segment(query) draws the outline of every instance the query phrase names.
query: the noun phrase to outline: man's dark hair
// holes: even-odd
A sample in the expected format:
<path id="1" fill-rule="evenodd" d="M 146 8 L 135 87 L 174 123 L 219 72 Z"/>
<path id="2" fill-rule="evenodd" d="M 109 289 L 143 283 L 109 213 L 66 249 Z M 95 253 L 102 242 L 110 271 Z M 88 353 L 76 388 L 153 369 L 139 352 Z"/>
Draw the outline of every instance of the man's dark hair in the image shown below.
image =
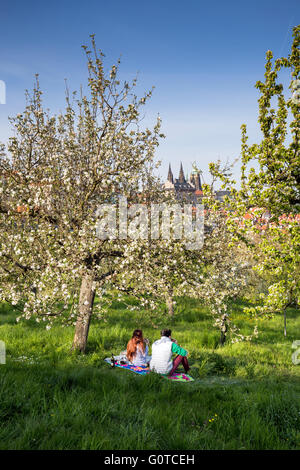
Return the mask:
<path id="1" fill-rule="evenodd" d="M 165 329 L 161 330 L 161 336 L 163 336 L 170 337 L 171 335 L 171 330 L 169 329 Z"/>

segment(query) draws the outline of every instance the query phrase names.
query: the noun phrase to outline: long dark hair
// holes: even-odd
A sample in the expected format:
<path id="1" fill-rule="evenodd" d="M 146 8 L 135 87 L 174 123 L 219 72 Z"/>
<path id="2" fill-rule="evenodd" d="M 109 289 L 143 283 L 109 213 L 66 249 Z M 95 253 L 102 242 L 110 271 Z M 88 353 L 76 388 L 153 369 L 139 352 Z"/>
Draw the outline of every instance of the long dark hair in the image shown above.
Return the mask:
<path id="1" fill-rule="evenodd" d="M 133 357 L 135 356 L 138 345 L 142 348 L 143 352 L 145 351 L 145 344 L 142 331 L 143 330 L 137 329 L 133 332 L 132 336 L 127 345 L 127 357 L 129 361 L 132 361 Z"/>

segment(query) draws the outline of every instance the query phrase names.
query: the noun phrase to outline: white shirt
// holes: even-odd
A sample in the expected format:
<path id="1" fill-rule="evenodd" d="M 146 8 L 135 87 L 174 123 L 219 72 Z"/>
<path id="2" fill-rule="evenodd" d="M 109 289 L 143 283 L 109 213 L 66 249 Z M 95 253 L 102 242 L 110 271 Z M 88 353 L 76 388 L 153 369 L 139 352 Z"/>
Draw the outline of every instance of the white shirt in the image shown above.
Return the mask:
<path id="1" fill-rule="evenodd" d="M 172 355 L 172 342 L 170 338 L 163 335 L 160 340 L 155 341 L 152 346 L 152 357 L 150 363 L 150 370 L 153 370 L 158 373 L 164 374 L 168 374 L 171 370 L 173 366 Z"/>
<path id="2" fill-rule="evenodd" d="M 144 352 L 141 346 L 137 346 L 136 353 L 133 357 L 131 363 L 132 364 L 136 366 L 147 365 L 151 358 L 148 355 L 148 345 L 145 346 L 145 350 Z"/>

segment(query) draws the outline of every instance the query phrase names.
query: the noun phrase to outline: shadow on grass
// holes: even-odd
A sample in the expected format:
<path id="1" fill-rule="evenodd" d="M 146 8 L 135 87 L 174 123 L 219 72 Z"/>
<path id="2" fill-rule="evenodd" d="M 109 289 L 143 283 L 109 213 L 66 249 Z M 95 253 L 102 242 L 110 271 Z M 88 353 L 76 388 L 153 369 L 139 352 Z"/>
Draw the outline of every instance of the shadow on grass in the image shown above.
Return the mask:
<path id="1" fill-rule="evenodd" d="M 0 325 L 6 324 L 10 324 L 11 325 L 16 324 L 16 319 L 19 314 L 20 316 L 20 312 L 18 310 L 14 309 L 8 304 L 4 303 L 0 303 Z"/>

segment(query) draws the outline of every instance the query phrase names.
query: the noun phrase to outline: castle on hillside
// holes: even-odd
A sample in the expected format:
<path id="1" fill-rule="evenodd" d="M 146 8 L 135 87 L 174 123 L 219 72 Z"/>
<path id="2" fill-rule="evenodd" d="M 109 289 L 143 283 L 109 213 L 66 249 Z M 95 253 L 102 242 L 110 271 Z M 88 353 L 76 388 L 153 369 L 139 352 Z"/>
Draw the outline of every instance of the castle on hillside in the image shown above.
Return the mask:
<path id="1" fill-rule="evenodd" d="M 174 191 L 177 199 L 182 202 L 197 204 L 195 203 L 201 203 L 203 197 L 203 193 L 201 179 L 201 171 L 197 170 L 193 170 L 190 176 L 189 180 L 185 177 L 182 162 L 180 166 L 179 177 L 174 179 L 170 163 L 169 166 L 167 181 L 163 185 L 164 190 Z M 215 191 L 215 195 L 216 199 L 221 200 L 225 195 L 229 195 L 229 191 Z"/>

